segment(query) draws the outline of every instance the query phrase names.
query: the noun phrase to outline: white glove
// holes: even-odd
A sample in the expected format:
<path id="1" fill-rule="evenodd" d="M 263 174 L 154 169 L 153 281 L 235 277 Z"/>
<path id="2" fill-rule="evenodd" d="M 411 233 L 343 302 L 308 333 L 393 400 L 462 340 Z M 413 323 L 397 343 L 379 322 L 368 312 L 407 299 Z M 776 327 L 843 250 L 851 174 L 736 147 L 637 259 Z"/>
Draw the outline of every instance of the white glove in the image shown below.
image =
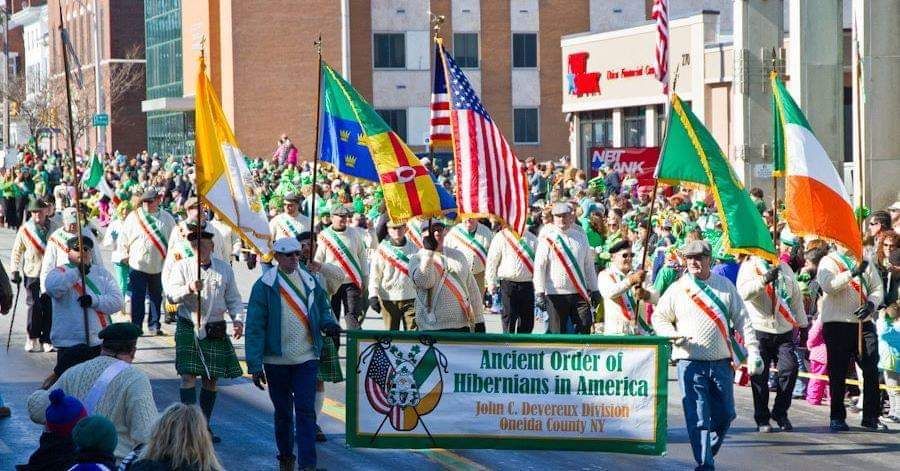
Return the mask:
<path id="1" fill-rule="evenodd" d="M 762 374 L 764 369 L 764 363 L 758 352 L 750 352 L 747 358 L 747 367 L 749 375 L 754 376 Z"/>

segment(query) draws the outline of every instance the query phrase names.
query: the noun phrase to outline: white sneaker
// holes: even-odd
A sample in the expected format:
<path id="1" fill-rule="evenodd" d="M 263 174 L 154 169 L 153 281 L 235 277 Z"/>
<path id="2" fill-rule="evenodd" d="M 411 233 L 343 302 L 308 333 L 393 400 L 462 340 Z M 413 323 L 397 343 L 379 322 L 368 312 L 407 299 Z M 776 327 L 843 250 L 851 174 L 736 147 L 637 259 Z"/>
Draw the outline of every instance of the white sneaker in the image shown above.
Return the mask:
<path id="1" fill-rule="evenodd" d="M 32 339 L 30 338 L 29 337 L 26 341 L 25 346 L 24 348 L 26 352 L 31 352 L 34 346 L 34 343 Z"/>
<path id="2" fill-rule="evenodd" d="M 48 353 L 56 351 L 52 344 L 48 343 L 44 343 L 43 346 L 43 351 L 46 353 Z"/>

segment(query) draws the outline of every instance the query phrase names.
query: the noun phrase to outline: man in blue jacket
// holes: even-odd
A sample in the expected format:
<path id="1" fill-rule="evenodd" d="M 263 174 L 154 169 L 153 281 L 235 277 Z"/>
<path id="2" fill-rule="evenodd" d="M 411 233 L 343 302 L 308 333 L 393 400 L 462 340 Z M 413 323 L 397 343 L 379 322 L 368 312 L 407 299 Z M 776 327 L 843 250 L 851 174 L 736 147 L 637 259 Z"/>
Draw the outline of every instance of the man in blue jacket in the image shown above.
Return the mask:
<path id="1" fill-rule="evenodd" d="M 331 310 L 329 299 L 323 287 L 307 269 L 299 263 L 301 246 L 296 238 L 285 238 L 274 241 L 276 267 L 265 272 L 252 288 L 247 313 L 245 346 L 248 372 L 253 375 L 253 383 L 262 390 L 267 383 L 275 411 L 275 433 L 280 469 L 293 469 L 296 459 L 301 469 L 316 469 L 315 436 L 316 431 L 315 412 L 316 381 L 323 341 L 322 333 L 332 338 L 339 346 L 340 329 Z M 298 457 L 293 454 L 295 441 L 291 426 L 295 427 Z"/>

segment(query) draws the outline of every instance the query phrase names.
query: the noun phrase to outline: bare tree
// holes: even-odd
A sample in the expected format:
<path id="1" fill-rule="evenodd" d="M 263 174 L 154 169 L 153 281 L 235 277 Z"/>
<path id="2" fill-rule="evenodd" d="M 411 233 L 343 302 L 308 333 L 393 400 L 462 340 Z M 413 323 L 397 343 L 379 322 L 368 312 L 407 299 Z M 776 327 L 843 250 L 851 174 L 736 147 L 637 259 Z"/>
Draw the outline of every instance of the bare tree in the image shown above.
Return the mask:
<path id="1" fill-rule="evenodd" d="M 10 79 L 9 87 L 4 91 L 0 91 L 0 97 L 11 102 L 11 116 L 23 124 L 31 137 L 36 143 L 42 130 L 53 124 L 54 116 L 52 93 L 48 81 L 39 77 L 28 84 L 25 77 L 19 76 Z"/>

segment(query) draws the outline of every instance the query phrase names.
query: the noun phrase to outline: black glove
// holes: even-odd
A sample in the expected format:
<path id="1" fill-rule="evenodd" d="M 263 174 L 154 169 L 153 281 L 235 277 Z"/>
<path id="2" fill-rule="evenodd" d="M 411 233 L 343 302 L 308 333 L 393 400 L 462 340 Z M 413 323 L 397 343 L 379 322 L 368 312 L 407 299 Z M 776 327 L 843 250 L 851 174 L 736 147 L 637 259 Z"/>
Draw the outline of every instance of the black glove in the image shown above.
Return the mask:
<path id="1" fill-rule="evenodd" d="M 423 249 L 432 251 L 437 248 L 437 243 L 436 239 L 429 230 L 428 234 L 422 238 L 423 242 Z"/>
<path id="2" fill-rule="evenodd" d="M 89 264 L 85 264 L 80 266 L 79 271 L 83 271 L 84 275 L 88 275 L 90 271 L 91 265 Z"/>
<path id="3" fill-rule="evenodd" d="M 857 277 L 861 276 L 868 266 L 869 261 L 863 260 L 862 262 L 857 265 L 857 267 L 852 270 L 851 274 L 853 277 Z"/>
<path id="4" fill-rule="evenodd" d="M 376 312 L 380 313 L 382 308 L 379 299 L 374 296 L 369 298 L 368 302 L 371 309 Z"/>
<path id="5" fill-rule="evenodd" d="M 246 261 L 248 270 L 253 270 L 256 268 L 257 262 L 257 258 L 256 254 L 249 254 L 247 257 Z"/>
<path id="6" fill-rule="evenodd" d="M 774 282 L 777 278 L 779 275 L 779 267 L 776 267 L 765 273 L 764 277 L 764 281 L 766 284 L 770 284 Z"/>
<path id="7" fill-rule="evenodd" d="M 84 294 L 78 298 L 79 305 L 83 308 L 88 308 L 92 306 L 93 302 L 91 295 L 87 294 Z"/>
<path id="8" fill-rule="evenodd" d="M 13 271 L 10 280 L 13 284 L 18 285 L 22 282 L 22 279 L 19 271 Z"/>
<path id="9" fill-rule="evenodd" d="M 267 382 L 266 376 L 263 370 L 252 374 L 252 380 L 254 385 L 261 390 L 265 390 L 265 386 Z"/>
<path id="10" fill-rule="evenodd" d="M 875 308 L 874 303 L 868 301 L 862 305 L 856 310 L 854 314 L 859 320 L 863 320 L 870 316 L 874 312 Z"/>
<path id="11" fill-rule="evenodd" d="M 545 294 L 541 293 L 543 294 L 538 294 L 535 299 L 535 307 L 542 311 L 546 311 L 548 306 L 548 300 Z"/>
<path id="12" fill-rule="evenodd" d="M 596 308 L 602 301 L 602 297 L 599 291 L 592 291 L 590 294 L 590 300 L 592 308 Z"/>
<path id="13" fill-rule="evenodd" d="M 332 324 L 325 327 L 323 331 L 326 335 L 332 339 L 334 343 L 336 348 L 340 348 L 340 341 L 341 327 Z"/>

